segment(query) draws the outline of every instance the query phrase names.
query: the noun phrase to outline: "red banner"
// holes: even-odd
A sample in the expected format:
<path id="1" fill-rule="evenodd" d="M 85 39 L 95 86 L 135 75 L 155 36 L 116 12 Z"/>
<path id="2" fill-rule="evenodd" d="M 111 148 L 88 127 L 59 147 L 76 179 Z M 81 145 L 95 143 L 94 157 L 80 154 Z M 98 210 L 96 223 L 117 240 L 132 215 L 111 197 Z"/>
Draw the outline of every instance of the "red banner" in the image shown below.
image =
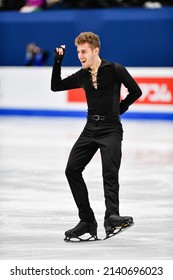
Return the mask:
<path id="1" fill-rule="evenodd" d="M 163 77 L 138 77 L 140 78 L 135 78 L 136 82 L 137 82 L 141 89 L 143 94 L 142 95 L 136 102 L 136 103 L 141 104 L 157 104 L 172 105 L 173 103 L 173 78 Z M 69 90 L 67 95 L 68 101 L 69 102 L 86 102 L 85 94 L 83 89 L 79 89 Z M 127 89 L 123 86 L 122 85 L 121 91 L 121 95 L 123 99 L 124 99 L 127 94 L 128 94 Z"/>

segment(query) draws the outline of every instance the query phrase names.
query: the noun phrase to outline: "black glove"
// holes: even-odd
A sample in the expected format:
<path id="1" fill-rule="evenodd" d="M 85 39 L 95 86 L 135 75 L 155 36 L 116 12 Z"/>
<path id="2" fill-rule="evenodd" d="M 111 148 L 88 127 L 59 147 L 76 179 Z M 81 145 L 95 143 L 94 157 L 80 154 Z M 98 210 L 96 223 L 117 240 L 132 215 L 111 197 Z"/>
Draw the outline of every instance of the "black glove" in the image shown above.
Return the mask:
<path id="1" fill-rule="evenodd" d="M 58 47 L 63 49 L 63 54 L 62 55 L 57 52 L 57 48 L 54 49 L 54 61 L 57 63 L 61 63 L 63 59 L 65 52 L 65 45 L 60 45 L 62 46 Z"/>

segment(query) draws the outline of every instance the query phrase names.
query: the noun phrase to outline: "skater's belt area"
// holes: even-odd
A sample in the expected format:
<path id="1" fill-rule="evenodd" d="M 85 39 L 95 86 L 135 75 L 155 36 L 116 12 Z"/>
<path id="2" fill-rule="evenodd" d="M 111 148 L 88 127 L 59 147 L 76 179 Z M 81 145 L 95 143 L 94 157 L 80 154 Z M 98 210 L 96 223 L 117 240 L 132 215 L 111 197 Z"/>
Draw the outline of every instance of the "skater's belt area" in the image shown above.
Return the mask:
<path id="1" fill-rule="evenodd" d="M 88 119 L 97 121 L 102 120 L 106 120 L 106 116 L 96 115 L 88 115 Z"/>
<path id="2" fill-rule="evenodd" d="M 109 120 L 109 121 L 113 120 L 117 120 L 115 119 L 119 120 L 119 117 L 117 116 L 108 116 L 100 115 L 94 114 L 96 115 L 88 115 L 87 118 L 88 120 L 101 121 Z"/>

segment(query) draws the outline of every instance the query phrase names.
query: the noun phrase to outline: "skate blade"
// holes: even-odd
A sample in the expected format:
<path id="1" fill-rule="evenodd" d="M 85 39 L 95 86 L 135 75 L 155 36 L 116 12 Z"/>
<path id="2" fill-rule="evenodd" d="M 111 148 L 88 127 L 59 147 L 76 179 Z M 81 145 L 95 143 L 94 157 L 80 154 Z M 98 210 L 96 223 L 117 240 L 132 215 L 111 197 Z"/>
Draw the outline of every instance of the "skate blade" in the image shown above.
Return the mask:
<path id="1" fill-rule="evenodd" d="M 108 233 L 104 239 L 103 240 L 109 239 L 110 238 L 128 229 L 135 224 L 133 223 L 135 222 L 131 222 L 129 223 L 122 225 L 124 226 L 118 227 L 113 228 L 113 232 L 112 233 Z"/>
<path id="2" fill-rule="evenodd" d="M 96 236 L 90 236 L 89 238 L 85 238 L 84 240 L 84 238 L 76 237 L 65 237 L 64 240 L 66 242 L 76 243 L 83 242 L 91 242 L 98 241 L 102 240 L 100 239 Z"/>

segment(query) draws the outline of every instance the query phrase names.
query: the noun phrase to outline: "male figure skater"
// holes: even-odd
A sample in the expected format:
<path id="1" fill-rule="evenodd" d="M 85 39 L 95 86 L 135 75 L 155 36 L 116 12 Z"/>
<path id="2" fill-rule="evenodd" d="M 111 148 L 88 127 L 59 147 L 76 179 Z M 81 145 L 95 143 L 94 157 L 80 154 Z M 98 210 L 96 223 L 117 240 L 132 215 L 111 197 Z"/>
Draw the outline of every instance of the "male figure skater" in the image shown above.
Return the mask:
<path id="1" fill-rule="evenodd" d="M 77 88 L 83 88 L 85 92 L 87 101 L 88 109 L 87 121 L 85 127 L 72 149 L 69 157 L 66 169 L 66 175 L 75 201 L 79 211 L 80 222 L 72 229 L 65 232 L 66 241 L 74 238 L 78 238 L 86 233 L 90 233 L 91 237 L 97 238 L 97 223 L 93 211 L 90 206 L 87 188 L 82 175 L 82 171 L 90 161 L 98 149 L 100 149 L 102 164 L 102 171 L 106 212 L 105 210 L 104 225 L 107 238 L 113 234 L 115 229 L 133 223 L 133 218 L 129 216 L 120 216 L 119 211 L 119 178 L 118 178 L 121 159 L 121 144 L 123 131 L 119 116 L 128 110 L 129 106 L 142 95 L 140 88 L 128 72 L 125 67 L 117 63 L 113 63 L 101 58 L 99 54 L 100 50 L 100 40 L 98 35 L 91 32 L 83 32 L 76 37 L 75 42 L 77 49 L 78 57 L 82 66 L 80 70 L 64 79 L 61 79 L 61 64 L 65 51 L 65 46 L 54 49 L 54 63 L 52 71 L 51 84 L 51 90 L 55 92 Z M 120 88 L 122 83 L 127 88 L 129 92 L 125 99 L 120 102 Z"/>

